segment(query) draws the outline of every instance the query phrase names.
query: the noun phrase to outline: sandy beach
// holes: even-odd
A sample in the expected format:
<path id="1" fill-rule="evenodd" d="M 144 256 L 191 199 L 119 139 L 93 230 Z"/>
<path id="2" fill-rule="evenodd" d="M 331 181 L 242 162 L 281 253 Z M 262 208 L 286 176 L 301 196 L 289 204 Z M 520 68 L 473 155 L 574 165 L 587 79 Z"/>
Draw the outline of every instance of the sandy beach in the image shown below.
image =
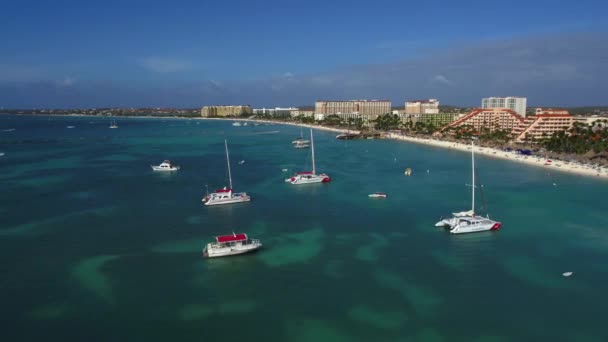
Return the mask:
<path id="1" fill-rule="evenodd" d="M 494 148 L 475 146 L 475 153 L 482 155 L 492 157 L 544 168 L 550 171 L 565 172 L 605 179 L 608 179 L 608 168 L 604 167 L 599 167 L 588 164 L 558 160 L 551 160 L 550 162 L 546 159 L 537 155 L 529 156 L 519 154 L 515 151 L 509 152 Z M 462 143 L 445 141 L 429 138 L 419 138 L 393 133 L 387 133 L 384 137 L 390 139 L 433 146 L 447 149 L 470 152 L 471 145 Z M 228 119 L 220 118 L 202 118 L 208 120 L 221 120 L 240 121 L 257 122 L 305 127 L 340 133 L 346 132 L 349 130 L 322 126 L 291 122 L 282 122 L 267 120 L 243 119 L 238 119 L 232 118 Z"/>
<path id="2" fill-rule="evenodd" d="M 599 178 L 608 179 L 608 168 L 594 166 L 587 164 L 557 160 L 551 160 L 550 162 L 545 158 L 535 155 L 530 156 L 522 155 L 514 151 L 509 152 L 493 148 L 475 146 L 475 153 L 478 154 L 495 158 L 504 159 L 529 165 L 546 168 L 548 170 L 562 172 L 568 172 L 587 176 L 591 176 Z M 386 137 L 392 139 L 434 146 L 448 149 L 471 152 L 471 145 L 462 143 L 450 142 L 428 138 L 428 139 L 412 137 L 393 133 L 389 133 Z"/>

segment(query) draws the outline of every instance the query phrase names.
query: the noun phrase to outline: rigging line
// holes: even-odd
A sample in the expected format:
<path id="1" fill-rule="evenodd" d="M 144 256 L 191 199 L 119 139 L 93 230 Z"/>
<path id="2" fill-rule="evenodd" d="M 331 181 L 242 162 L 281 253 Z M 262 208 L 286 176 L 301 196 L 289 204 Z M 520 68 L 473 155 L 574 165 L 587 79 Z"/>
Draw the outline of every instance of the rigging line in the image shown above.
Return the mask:
<path id="1" fill-rule="evenodd" d="M 487 212 L 487 208 L 485 200 L 484 192 L 483 190 L 484 186 L 481 181 L 479 175 L 476 168 L 476 174 L 479 181 L 480 194 L 481 196 L 482 206 L 483 210 Z"/>

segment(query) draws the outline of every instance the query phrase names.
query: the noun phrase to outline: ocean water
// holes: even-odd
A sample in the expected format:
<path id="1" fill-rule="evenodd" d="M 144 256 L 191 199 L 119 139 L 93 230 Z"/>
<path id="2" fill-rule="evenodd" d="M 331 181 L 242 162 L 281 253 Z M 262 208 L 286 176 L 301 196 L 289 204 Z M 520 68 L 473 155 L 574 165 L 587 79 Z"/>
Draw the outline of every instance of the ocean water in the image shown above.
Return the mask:
<path id="1" fill-rule="evenodd" d="M 315 131 L 317 170 L 331 175 L 331 184 L 292 186 L 282 181 L 291 172 L 310 168 L 310 150 L 294 150 L 290 142 L 300 134 L 300 128 L 280 125 L 233 127 L 230 122 L 175 119 L 119 119 L 120 129 L 109 129 L 109 119 L 93 117 L 0 116 L 0 123 L 0 210 L 0 313 L 3 341 L 64 340 L 115 341 L 441 341 L 608 341 L 604 315 L 608 305 L 608 225 L 607 208 L 608 182 L 479 156 L 476 161 L 490 217 L 503 222 L 502 231 L 453 236 L 433 225 L 441 216 L 470 207 L 470 154 L 395 141 L 338 141 L 332 132 Z M 215 236 L 235 231 L 261 239 L 266 248 L 256 254 L 208 260 L 201 258 L 201 247 Z M 253 202 L 226 206 L 204 207 L 200 201 L 206 190 L 228 185 L 223 141 L 228 138 L 235 191 L 248 191 Z M 156 174 L 148 166 L 169 158 L 183 168 L 175 174 Z M 386 200 L 371 200 L 366 195 L 377 190 L 389 193 Z M 411 177 L 403 176 L 406 167 L 414 169 Z M 561 276 L 566 271 L 575 272 L 570 278 Z"/>

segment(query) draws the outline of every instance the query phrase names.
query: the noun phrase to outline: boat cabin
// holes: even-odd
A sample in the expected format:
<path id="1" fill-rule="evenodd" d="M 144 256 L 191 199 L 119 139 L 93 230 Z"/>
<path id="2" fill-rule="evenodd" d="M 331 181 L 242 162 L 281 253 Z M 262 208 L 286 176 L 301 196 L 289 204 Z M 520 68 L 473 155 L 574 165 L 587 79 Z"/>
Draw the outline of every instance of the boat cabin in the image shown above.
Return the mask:
<path id="1" fill-rule="evenodd" d="M 248 238 L 247 234 L 243 233 L 235 234 L 233 233 L 232 235 L 216 236 L 216 243 L 209 244 L 211 248 L 220 248 L 233 247 L 239 245 L 246 245 L 253 244 L 256 240 Z"/>

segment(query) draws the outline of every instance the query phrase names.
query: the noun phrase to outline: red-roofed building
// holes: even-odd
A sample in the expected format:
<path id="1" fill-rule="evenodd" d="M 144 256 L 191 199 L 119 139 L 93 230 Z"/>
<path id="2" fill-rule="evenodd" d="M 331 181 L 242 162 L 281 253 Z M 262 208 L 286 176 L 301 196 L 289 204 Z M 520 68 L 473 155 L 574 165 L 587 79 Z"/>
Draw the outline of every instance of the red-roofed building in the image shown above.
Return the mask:
<path id="1" fill-rule="evenodd" d="M 556 132 L 569 130 L 575 121 L 575 118 L 569 114 L 568 110 L 558 109 L 550 109 L 536 108 L 536 115 L 528 117 L 525 120 L 518 128 L 513 131 L 516 141 L 537 140 L 551 136 Z"/>
<path id="2" fill-rule="evenodd" d="M 468 126 L 472 127 L 475 131 L 480 132 L 485 128 L 489 129 L 489 131 L 502 130 L 507 130 L 511 131 L 523 124 L 524 118 L 512 110 L 504 108 L 497 108 L 483 109 L 479 108 L 472 111 L 472 112 L 456 120 L 441 130 L 444 131 L 451 127 Z"/>

